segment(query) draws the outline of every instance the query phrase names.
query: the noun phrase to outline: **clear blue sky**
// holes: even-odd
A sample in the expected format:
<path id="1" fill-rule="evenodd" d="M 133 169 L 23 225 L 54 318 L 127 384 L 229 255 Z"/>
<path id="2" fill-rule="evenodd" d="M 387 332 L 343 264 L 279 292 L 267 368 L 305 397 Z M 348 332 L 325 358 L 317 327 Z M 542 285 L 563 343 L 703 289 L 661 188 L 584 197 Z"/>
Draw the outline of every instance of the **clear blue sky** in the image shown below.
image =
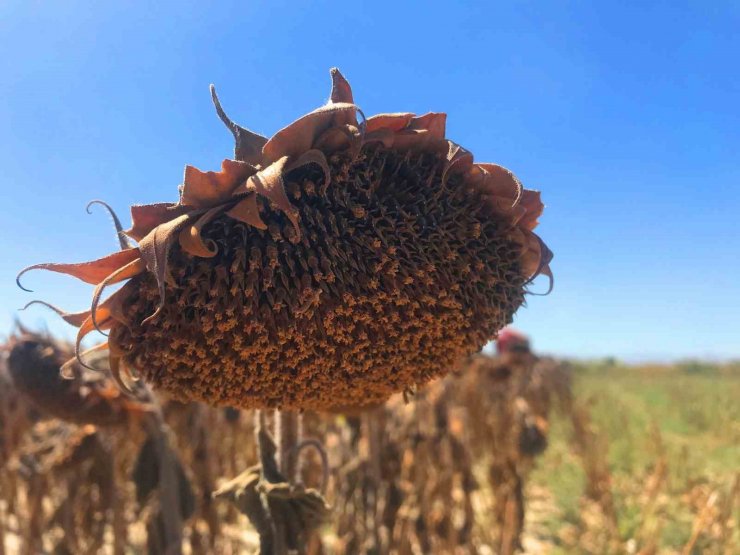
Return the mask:
<path id="1" fill-rule="evenodd" d="M 129 204 L 175 199 L 185 163 L 213 170 L 232 150 L 232 140 L 212 111 L 207 85 L 215 83 L 232 118 L 267 135 L 327 100 L 329 67 L 338 65 L 353 84 L 356 100 L 366 114 L 388 111 L 447 111 L 449 136 L 474 152 L 478 160 L 501 163 L 516 172 L 528 188 L 542 189 L 547 208 L 539 231 L 555 253 L 556 288 L 550 297 L 532 297 L 515 321 L 543 350 L 571 355 L 639 358 L 740 357 L 740 156 L 740 5 L 736 2 L 275 2 L 158 2 L 156 7 L 129 8 L 130 2 L 106 2 L 6 0 L 0 4 L 0 170 L 2 229 L 0 236 L 0 334 L 9 331 L 18 307 L 34 296 L 18 290 L 13 281 L 18 269 L 35 262 L 88 260 L 117 247 L 108 218 L 99 210 L 88 216 L 83 209 L 89 199 L 105 198 L 127 217 Z M 24 281 L 40 296 L 75 310 L 88 306 L 91 289 L 63 276 L 34 273 Z M 36 326 L 45 320 L 53 331 L 73 331 L 38 307 L 21 314 L 22 321 Z"/>

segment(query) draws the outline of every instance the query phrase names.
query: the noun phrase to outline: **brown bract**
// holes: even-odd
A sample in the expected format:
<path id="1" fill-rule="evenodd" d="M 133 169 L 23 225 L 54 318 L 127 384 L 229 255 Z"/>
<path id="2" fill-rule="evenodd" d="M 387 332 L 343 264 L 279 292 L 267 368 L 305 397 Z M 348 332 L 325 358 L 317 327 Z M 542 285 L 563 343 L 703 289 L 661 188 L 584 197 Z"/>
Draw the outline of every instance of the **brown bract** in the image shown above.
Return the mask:
<path id="1" fill-rule="evenodd" d="M 242 407 L 325 408 L 378 403 L 392 394 L 445 373 L 458 358 L 477 351 L 503 327 L 523 301 L 526 285 L 539 274 L 549 274 L 550 252 L 533 231 L 544 208 L 538 192 L 525 189 L 511 172 L 497 164 L 476 163 L 471 153 L 445 137 L 446 114 L 387 113 L 364 119 L 343 76 L 334 68 L 330 102 L 277 132 L 270 140 L 231 122 L 211 89 L 218 114 L 236 138 L 234 159 L 225 159 L 219 172 L 204 172 L 187 165 L 178 202 L 131 207 L 132 227 L 124 233 L 139 244 L 91 262 L 76 264 L 42 264 L 30 267 L 66 273 L 96 286 L 90 311 L 75 313 L 56 312 L 79 329 L 77 345 L 92 330 L 111 330 L 108 347 L 114 375 L 133 368 L 156 387 L 181 398 Z M 105 287 L 127 281 L 120 290 L 102 301 Z"/>

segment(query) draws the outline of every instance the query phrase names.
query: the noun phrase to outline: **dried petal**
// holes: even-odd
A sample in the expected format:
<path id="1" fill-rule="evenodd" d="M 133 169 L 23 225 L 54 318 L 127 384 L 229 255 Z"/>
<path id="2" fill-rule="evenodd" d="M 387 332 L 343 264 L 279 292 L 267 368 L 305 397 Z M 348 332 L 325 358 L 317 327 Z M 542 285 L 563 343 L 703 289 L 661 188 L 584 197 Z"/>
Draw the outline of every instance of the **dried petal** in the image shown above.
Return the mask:
<path id="1" fill-rule="evenodd" d="M 366 132 L 370 133 L 375 131 L 386 130 L 397 132 L 407 127 L 416 114 L 411 113 L 389 113 L 385 114 L 378 114 L 367 119 L 366 126 Z"/>
<path id="2" fill-rule="evenodd" d="M 446 114 L 442 113 L 435 113 L 431 112 L 420 116 L 412 118 L 408 125 L 408 129 L 423 130 L 427 131 L 436 139 L 444 139 L 446 126 Z"/>
<path id="3" fill-rule="evenodd" d="M 195 256 L 206 258 L 214 257 L 217 252 L 217 247 L 215 241 L 211 240 L 204 241 L 201 235 L 201 229 L 223 211 L 223 206 L 218 206 L 208 211 L 199 218 L 191 225 L 187 225 L 180 231 L 179 240 L 180 246 L 187 252 Z"/>
<path id="4" fill-rule="evenodd" d="M 350 123 L 356 125 L 355 112 L 356 108 L 353 104 L 341 103 L 333 103 L 325 105 L 295 121 L 275 134 L 266 144 L 263 149 L 263 159 L 264 163 L 274 162 L 286 156 L 293 157 L 299 156 L 306 151 L 311 149 L 317 137 L 330 127 Z"/>
<path id="5" fill-rule="evenodd" d="M 243 162 L 225 159 L 222 163 L 222 170 L 218 172 L 203 172 L 192 166 L 186 166 L 184 179 L 181 192 L 180 204 L 198 209 L 209 208 L 228 201 L 234 190 L 257 171 L 252 165 Z"/>
<path id="6" fill-rule="evenodd" d="M 330 70 L 332 81 L 332 89 L 330 99 L 331 103 L 344 103 L 353 104 L 354 102 L 351 88 L 348 82 L 336 67 Z"/>
<path id="7" fill-rule="evenodd" d="M 267 138 L 240 126 L 233 122 L 226 114 L 221 105 L 216 93 L 215 86 L 211 84 L 210 89 L 212 100 L 216 109 L 218 116 L 232 133 L 235 139 L 235 160 L 246 162 L 251 165 L 256 166 L 261 163 L 262 153 L 262 149 L 267 142 Z"/>
<path id="8" fill-rule="evenodd" d="M 141 258 L 137 258 L 121 268 L 112 273 L 97 285 L 93 294 L 93 299 L 91 307 L 91 317 L 94 328 L 98 331 L 102 333 L 98 325 L 97 316 L 98 305 L 103 292 L 107 286 L 116 284 L 131 278 L 145 271 L 147 266 Z"/>
<path id="9" fill-rule="evenodd" d="M 485 163 L 476 164 L 487 172 L 488 176 L 484 187 L 497 196 L 511 199 L 511 207 L 518 203 L 523 189 L 521 183 L 511 171 L 497 164 Z"/>
<path id="10" fill-rule="evenodd" d="M 175 203 L 156 203 L 158 204 L 140 205 L 131 206 L 132 227 L 124 233 L 138 242 L 151 232 L 154 228 L 179 216 L 189 210 L 189 208 Z"/>
<path id="11" fill-rule="evenodd" d="M 91 312 L 90 310 L 76 313 L 69 313 L 53 305 L 41 300 L 33 300 L 26 304 L 21 310 L 25 310 L 32 305 L 39 304 L 50 309 L 60 316 L 64 321 L 76 327 L 81 325 L 84 320 L 90 316 Z"/>
<path id="12" fill-rule="evenodd" d="M 298 212 L 291 204 L 285 192 L 283 177 L 283 173 L 289 168 L 289 158 L 286 155 L 276 162 L 267 167 L 248 179 L 243 189 L 246 192 L 254 191 L 270 201 L 287 216 L 293 225 L 297 234 L 300 235 L 300 228 L 298 222 Z M 237 192 L 242 192 L 241 187 Z"/>
<path id="13" fill-rule="evenodd" d="M 147 269 L 156 277 L 159 291 L 160 302 L 155 312 L 150 318 L 158 314 L 164 304 L 165 296 L 165 282 L 171 282 L 172 278 L 168 270 L 167 262 L 171 248 L 181 228 L 201 213 L 193 212 L 188 214 L 184 214 L 155 228 L 140 241 L 141 258 L 145 261 Z"/>
<path id="14" fill-rule="evenodd" d="M 524 189 L 522 193 L 520 204 L 526 211 L 526 213 L 522 218 L 518 224 L 529 230 L 533 230 L 538 224 L 538 219 L 544 211 L 544 205 L 541 200 L 541 196 L 539 191 L 528 190 Z"/>
<path id="15" fill-rule="evenodd" d="M 23 269 L 16 278 L 16 282 L 20 288 L 26 291 L 32 291 L 22 286 L 20 282 L 20 277 L 27 272 L 36 269 L 41 269 L 70 275 L 90 284 L 97 284 L 114 271 L 135 259 L 139 256 L 139 250 L 134 248 L 119 251 L 107 256 L 93 261 L 73 264 L 53 263 L 36 264 Z"/>
<path id="16" fill-rule="evenodd" d="M 126 236 L 119 218 L 111 206 L 105 202 L 100 200 L 94 200 L 89 202 L 86 208 L 87 213 L 90 214 L 90 207 L 95 204 L 98 204 L 102 206 L 107 210 L 113 221 L 119 243 L 121 250 L 125 250 L 133 247 Z"/>

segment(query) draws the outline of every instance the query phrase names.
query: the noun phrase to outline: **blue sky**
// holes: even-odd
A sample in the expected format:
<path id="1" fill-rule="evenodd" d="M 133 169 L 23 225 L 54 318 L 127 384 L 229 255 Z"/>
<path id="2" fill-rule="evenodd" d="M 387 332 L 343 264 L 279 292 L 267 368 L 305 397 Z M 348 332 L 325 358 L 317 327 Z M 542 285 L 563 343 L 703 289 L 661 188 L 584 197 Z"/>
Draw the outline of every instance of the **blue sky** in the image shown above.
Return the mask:
<path id="1" fill-rule="evenodd" d="M 478 160 L 496 162 L 511 168 L 529 188 L 541 189 L 547 206 L 539 231 L 555 253 L 556 288 L 550 297 L 532 297 L 515 320 L 541 350 L 569 355 L 661 359 L 695 356 L 740 357 L 740 233 L 736 219 L 740 206 L 740 63 L 740 5 L 735 2 L 426 2 L 164 2 L 132 9 L 132 2 L 5 1 L 0 4 L 0 178 L 2 226 L 0 237 L 0 335 L 10 330 L 17 308 L 35 296 L 16 289 L 13 278 L 20 267 L 42 261 L 81 261 L 101 256 L 117 246 L 107 216 L 100 210 L 88 216 L 83 209 L 89 199 L 104 198 L 126 216 L 129 204 L 175 199 L 185 163 L 212 170 L 232 151 L 232 140 L 212 111 L 207 85 L 215 82 L 227 111 L 237 122 L 268 135 L 328 98 L 328 68 L 339 66 L 353 85 L 356 101 L 367 114 L 388 111 L 447 111 L 449 137 L 472 150 Z M 43 297 L 73 310 L 88 305 L 91 289 L 63 276 L 34 273 L 24 282 Z M 20 314 L 23 322 L 70 334 L 73 330 L 38 307 Z"/>

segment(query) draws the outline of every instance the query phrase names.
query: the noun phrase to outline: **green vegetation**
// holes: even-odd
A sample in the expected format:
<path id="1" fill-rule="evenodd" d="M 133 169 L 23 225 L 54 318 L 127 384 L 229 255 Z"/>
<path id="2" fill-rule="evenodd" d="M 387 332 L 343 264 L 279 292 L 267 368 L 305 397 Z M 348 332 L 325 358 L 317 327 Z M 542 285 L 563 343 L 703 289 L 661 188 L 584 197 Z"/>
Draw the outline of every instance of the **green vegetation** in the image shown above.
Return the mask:
<path id="1" fill-rule="evenodd" d="M 558 547 L 554 552 L 638 552 L 679 553 L 694 540 L 689 553 L 729 553 L 740 548 L 740 495 L 738 484 L 740 473 L 740 365 L 730 364 L 720 366 L 692 361 L 672 366 L 624 366 L 613 360 L 575 365 L 574 381 L 576 405 L 587 408 L 593 433 L 605 452 L 592 454 L 607 464 L 600 478 L 609 484 L 615 515 L 616 537 L 604 544 L 603 529 L 608 517 L 599 518 L 592 513 L 604 513 L 598 502 L 588 502 L 584 493 L 589 479 L 583 459 L 574 448 L 572 414 L 555 414 L 551 422 L 550 447 L 539 460 L 531 478 L 530 489 L 548 491 L 559 511 L 549 515 L 532 516 L 544 522 L 540 528 Z"/>

